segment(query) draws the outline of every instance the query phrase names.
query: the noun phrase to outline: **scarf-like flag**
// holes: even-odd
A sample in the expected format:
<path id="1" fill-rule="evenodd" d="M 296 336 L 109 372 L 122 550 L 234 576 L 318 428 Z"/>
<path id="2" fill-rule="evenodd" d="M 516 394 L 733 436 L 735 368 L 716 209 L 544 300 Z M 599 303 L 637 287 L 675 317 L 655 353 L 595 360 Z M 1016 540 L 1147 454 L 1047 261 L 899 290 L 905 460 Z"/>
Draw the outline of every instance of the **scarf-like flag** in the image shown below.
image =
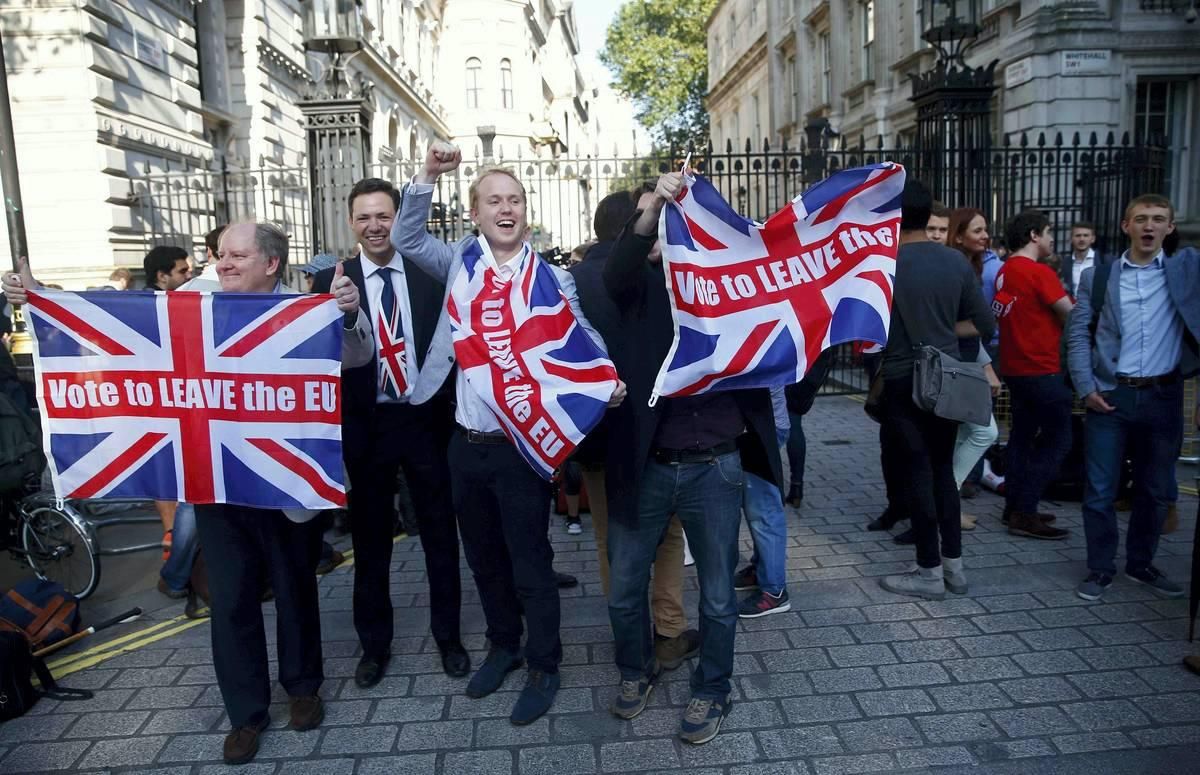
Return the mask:
<path id="1" fill-rule="evenodd" d="M 901 197 L 906 173 L 900 165 L 886 163 L 838 172 L 796 198 L 761 225 L 736 213 L 713 186 L 702 177 L 689 177 L 676 201 L 663 208 L 659 226 L 663 262 L 675 323 L 675 340 L 657 378 L 652 404 L 659 396 L 686 396 L 710 391 L 793 384 L 801 380 L 823 349 L 854 340 L 886 343 L 890 319 Z"/>
<path id="2" fill-rule="evenodd" d="M 343 315 L 331 296 L 189 292 L 37 292 L 30 292 L 28 306 L 44 441 L 56 494 L 61 498 L 150 498 L 202 504 L 231 503 L 263 508 L 325 509 L 346 505 L 341 445 L 340 384 Z"/>
<path id="3" fill-rule="evenodd" d="M 463 252 L 463 268 L 453 282 L 448 304 L 457 363 L 473 391 L 485 402 L 526 461 L 547 480 L 602 418 L 618 380 L 614 366 L 577 321 L 551 267 L 526 244 L 509 279 L 501 278 L 484 237 L 480 237 Z"/>

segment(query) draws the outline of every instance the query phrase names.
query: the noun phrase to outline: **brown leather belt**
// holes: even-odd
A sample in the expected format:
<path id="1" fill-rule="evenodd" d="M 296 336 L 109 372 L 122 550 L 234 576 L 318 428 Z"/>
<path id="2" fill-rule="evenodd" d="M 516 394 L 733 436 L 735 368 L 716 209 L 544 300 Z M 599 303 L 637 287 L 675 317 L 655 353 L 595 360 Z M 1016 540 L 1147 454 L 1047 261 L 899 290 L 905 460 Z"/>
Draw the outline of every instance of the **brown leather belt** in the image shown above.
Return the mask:
<path id="1" fill-rule="evenodd" d="M 1135 377 L 1119 375 L 1116 378 L 1117 384 L 1138 389 L 1147 387 L 1169 385 L 1175 384 L 1181 380 L 1181 375 L 1177 370 L 1169 373 L 1155 376 L 1145 377 Z"/>

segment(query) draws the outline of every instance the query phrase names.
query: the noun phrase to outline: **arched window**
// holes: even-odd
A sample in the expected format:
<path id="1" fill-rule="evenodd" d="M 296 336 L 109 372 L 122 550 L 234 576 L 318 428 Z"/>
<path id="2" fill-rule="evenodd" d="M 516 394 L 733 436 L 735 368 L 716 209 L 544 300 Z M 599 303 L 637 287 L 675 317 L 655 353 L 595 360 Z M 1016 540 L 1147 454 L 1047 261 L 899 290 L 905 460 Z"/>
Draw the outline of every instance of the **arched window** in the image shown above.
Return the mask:
<path id="1" fill-rule="evenodd" d="M 504 58 L 500 64 L 502 105 L 503 109 L 510 110 L 514 108 L 512 77 L 512 68 L 510 60 Z"/>
<path id="2" fill-rule="evenodd" d="M 466 65 L 466 100 L 468 108 L 478 108 L 480 100 L 480 83 L 481 61 L 477 58 L 472 57 L 467 60 Z"/>

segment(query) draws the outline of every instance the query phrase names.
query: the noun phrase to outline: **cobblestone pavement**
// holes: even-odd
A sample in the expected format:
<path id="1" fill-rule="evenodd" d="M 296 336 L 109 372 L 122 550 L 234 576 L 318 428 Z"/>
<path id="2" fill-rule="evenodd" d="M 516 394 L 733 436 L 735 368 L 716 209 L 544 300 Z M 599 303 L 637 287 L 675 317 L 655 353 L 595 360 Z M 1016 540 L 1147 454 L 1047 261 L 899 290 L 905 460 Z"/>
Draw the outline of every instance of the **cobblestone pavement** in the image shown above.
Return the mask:
<path id="1" fill-rule="evenodd" d="M 743 623 L 737 637 L 733 711 L 716 741 L 695 749 L 673 739 L 688 693 L 686 668 L 670 674 L 643 715 L 621 724 L 606 712 L 617 678 L 589 523 L 581 539 L 570 539 L 555 521 L 556 567 L 580 575 L 581 587 L 564 592 L 562 690 L 552 714 L 525 728 L 512 727 L 506 718 L 523 679 L 514 673 L 500 693 L 476 702 L 463 695 L 464 682 L 445 678 L 426 625 L 428 599 L 418 541 L 397 544 L 392 575 L 398 635 L 388 676 L 373 690 L 357 690 L 352 680 L 358 648 L 351 621 L 350 567 L 321 579 L 328 716 L 320 729 L 305 734 L 285 731 L 286 707 L 279 704 L 257 760 L 242 773 L 411 773 L 557 775 L 584 773 L 684 771 L 704 775 L 890 772 L 900 770 L 991 773 L 1040 772 L 1196 773 L 1200 742 L 1200 679 L 1180 667 L 1180 657 L 1200 650 L 1186 639 L 1186 602 L 1159 599 L 1121 577 L 1099 605 L 1074 597 L 1085 554 L 1077 503 L 1053 509 L 1073 536 L 1057 543 L 1011 538 L 999 526 L 1000 499 L 987 494 L 965 504 L 981 524 L 963 538 L 972 592 L 937 603 L 916 602 L 881 591 L 875 577 L 906 568 L 913 552 L 862 526 L 883 507 L 875 429 L 852 399 L 823 398 L 805 423 L 809 436 L 807 500 L 789 519 L 789 577 L 793 611 Z M 32 715 L 0 725 L 0 773 L 41 771 L 203 773 L 223 771 L 219 753 L 227 725 L 211 666 L 207 623 L 74 673 L 65 683 L 97 690 L 87 703 L 40 702 Z M 1182 528 L 1162 541 L 1158 566 L 1178 580 L 1187 578 L 1196 499 L 1186 496 Z M 463 627 L 476 665 L 483 657 L 483 619 L 470 582 Z M 694 613 L 697 585 L 689 572 L 688 599 Z"/>

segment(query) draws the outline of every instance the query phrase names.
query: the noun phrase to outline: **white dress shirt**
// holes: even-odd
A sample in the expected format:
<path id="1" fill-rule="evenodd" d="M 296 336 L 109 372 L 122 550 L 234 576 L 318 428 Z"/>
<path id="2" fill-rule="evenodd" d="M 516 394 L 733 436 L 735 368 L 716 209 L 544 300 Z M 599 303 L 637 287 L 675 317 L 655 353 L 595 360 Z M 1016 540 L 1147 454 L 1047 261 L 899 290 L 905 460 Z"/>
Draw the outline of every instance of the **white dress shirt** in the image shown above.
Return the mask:
<path id="1" fill-rule="evenodd" d="M 403 258 L 397 253 L 393 253 L 392 260 L 386 265 L 394 271 L 389 273 L 395 295 L 400 308 L 402 331 L 405 343 L 405 358 L 407 385 L 405 392 L 397 401 L 379 389 L 377 380 L 377 403 L 393 402 L 407 403 L 418 375 L 410 302 Z M 361 261 L 368 306 L 372 315 L 371 326 L 372 335 L 376 337 L 376 350 L 378 353 L 378 320 L 383 311 L 381 302 L 384 278 L 379 272 L 380 266 L 363 254 Z"/>
<path id="2" fill-rule="evenodd" d="M 1094 249 L 1089 248 L 1084 258 L 1081 260 L 1072 255 L 1072 288 L 1076 293 L 1084 270 L 1093 266 L 1095 253 Z"/>
<path id="3" fill-rule="evenodd" d="M 462 369 L 457 369 L 456 378 L 456 405 L 455 419 L 458 424 L 467 429 L 485 432 L 502 432 L 502 428 L 493 411 L 470 384 L 468 379 Z M 503 280 L 509 280 L 520 265 L 520 255 L 514 257 L 504 264 L 498 264 L 482 236 L 480 240 L 484 249 L 481 261 L 487 267 L 494 269 Z M 525 260 L 539 260 L 531 250 Z M 452 284 L 455 278 L 449 278 L 448 282 Z"/>

